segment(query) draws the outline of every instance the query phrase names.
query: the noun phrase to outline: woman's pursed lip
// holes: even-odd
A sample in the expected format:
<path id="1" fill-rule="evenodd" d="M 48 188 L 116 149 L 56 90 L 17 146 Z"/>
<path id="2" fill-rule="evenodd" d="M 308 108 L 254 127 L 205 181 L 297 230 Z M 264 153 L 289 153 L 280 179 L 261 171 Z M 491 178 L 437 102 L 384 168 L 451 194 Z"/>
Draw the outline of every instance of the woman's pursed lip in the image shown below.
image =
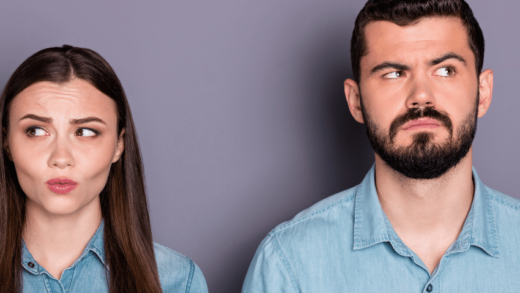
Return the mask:
<path id="1" fill-rule="evenodd" d="M 70 179 L 66 178 L 55 178 L 47 181 L 46 184 L 50 191 L 56 194 L 67 194 L 74 190 L 78 185 L 78 183 Z"/>
<path id="2" fill-rule="evenodd" d="M 70 179 L 66 178 L 54 178 L 47 181 L 46 184 L 51 185 L 57 185 L 55 184 L 64 185 L 77 185 L 78 183 Z"/>

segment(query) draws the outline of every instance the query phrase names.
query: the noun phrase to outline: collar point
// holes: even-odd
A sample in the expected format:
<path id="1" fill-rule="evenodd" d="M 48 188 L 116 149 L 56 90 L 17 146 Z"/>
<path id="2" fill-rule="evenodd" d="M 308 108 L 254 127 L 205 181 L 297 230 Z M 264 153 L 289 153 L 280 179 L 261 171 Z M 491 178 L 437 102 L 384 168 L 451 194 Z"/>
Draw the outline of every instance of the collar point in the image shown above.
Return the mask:
<path id="1" fill-rule="evenodd" d="M 365 248 L 370 247 L 383 242 L 388 242 L 389 240 L 388 238 L 385 234 L 384 236 L 376 237 L 372 239 L 366 241 L 361 239 L 357 236 L 354 237 L 353 251 L 354 250 L 360 250 Z"/>

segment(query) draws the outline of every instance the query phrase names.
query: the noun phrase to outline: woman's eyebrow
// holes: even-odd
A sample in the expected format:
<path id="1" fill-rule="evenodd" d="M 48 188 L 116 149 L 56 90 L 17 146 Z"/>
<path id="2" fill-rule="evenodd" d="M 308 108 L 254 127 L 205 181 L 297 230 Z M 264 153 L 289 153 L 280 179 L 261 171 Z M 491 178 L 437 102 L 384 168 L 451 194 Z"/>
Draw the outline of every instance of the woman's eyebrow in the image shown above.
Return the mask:
<path id="1" fill-rule="evenodd" d="M 70 120 L 70 124 L 82 124 L 92 122 L 98 122 L 106 125 L 106 124 L 102 119 L 95 117 L 85 117 L 87 118 L 73 119 Z M 49 117 L 44 117 L 33 114 L 27 114 L 20 119 L 20 121 L 26 119 L 31 119 L 46 123 L 52 123 L 53 119 Z"/>
<path id="2" fill-rule="evenodd" d="M 102 119 L 95 117 L 88 117 L 84 118 L 76 119 L 71 119 L 70 122 L 72 124 L 82 124 L 92 122 L 98 122 L 106 125 L 106 124 Z"/>
<path id="3" fill-rule="evenodd" d="M 43 117 L 32 114 L 28 114 L 24 116 L 20 119 L 20 121 L 26 119 L 31 119 L 47 123 L 52 123 L 53 119 L 49 117 Z"/>

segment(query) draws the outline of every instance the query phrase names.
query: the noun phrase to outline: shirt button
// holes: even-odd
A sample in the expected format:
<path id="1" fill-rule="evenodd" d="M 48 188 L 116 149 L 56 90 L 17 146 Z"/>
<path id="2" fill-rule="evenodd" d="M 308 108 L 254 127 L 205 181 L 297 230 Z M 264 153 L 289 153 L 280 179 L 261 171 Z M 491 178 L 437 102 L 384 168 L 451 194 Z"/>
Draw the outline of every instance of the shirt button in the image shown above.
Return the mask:
<path id="1" fill-rule="evenodd" d="M 35 266 L 33 262 L 28 262 L 28 266 L 31 268 L 35 268 L 33 267 Z"/>
<path id="2" fill-rule="evenodd" d="M 433 288 L 434 287 L 430 284 L 429 284 L 426 290 L 428 292 L 432 292 Z"/>

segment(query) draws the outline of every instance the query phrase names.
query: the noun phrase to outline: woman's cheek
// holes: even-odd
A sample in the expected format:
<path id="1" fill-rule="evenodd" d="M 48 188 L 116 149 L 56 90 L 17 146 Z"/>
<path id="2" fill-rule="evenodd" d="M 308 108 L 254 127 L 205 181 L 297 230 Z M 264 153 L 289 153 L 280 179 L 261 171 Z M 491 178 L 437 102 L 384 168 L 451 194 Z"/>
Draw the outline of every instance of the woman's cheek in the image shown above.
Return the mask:
<path id="1" fill-rule="evenodd" d="M 81 166 L 77 171 L 81 172 L 81 177 L 85 180 L 88 185 L 88 189 L 93 193 L 99 194 L 106 184 L 112 163 L 111 162 L 115 149 L 110 147 L 110 145 L 102 146 L 98 145 L 91 148 L 84 149 L 76 154 L 76 158 L 77 166 Z"/>
<path id="2" fill-rule="evenodd" d="M 43 191 L 39 189 L 45 189 L 44 180 L 45 176 L 48 176 L 46 166 L 46 162 L 44 158 L 40 156 L 33 154 L 27 153 L 27 155 L 21 156 L 19 154 L 13 155 L 13 159 L 17 176 L 18 177 L 18 181 L 22 189 L 27 196 L 31 197 L 42 192 Z"/>

